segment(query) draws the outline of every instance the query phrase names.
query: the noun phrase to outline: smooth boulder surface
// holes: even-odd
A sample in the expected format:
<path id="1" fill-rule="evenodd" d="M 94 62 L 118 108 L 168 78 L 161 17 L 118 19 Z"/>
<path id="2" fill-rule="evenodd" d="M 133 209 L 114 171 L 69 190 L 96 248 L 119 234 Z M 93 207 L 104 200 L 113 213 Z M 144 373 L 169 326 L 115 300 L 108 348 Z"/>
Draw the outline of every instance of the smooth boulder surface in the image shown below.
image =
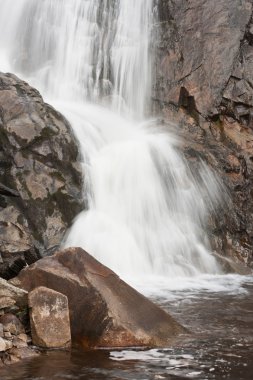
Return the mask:
<path id="1" fill-rule="evenodd" d="M 32 338 L 32 341 L 34 345 L 44 348 L 68 348 L 71 344 L 71 337 L 69 316 L 68 299 L 65 295 L 45 287 L 38 287 L 29 293 L 28 300 L 28 304 L 30 311 L 30 322 Z"/>
<path id="2" fill-rule="evenodd" d="M 29 267 L 22 270 L 17 278 L 11 281 L 29 292 L 40 286 L 45 286 L 67 296 L 69 303 L 72 341 L 84 347 L 125 347 L 140 346 L 151 347 L 168 345 L 180 334 L 187 331 L 180 325 L 167 313 L 124 282 L 113 272 L 80 248 L 70 248 L 57 253 L 50 257 L 46 257 L 38 261 Z"/>
<path id="3" fill-rule="evenodd" d="M 170 129 L 174 129 L 170 122 L 175 123 L 177 132 L 182 136 L 182 150 L 193 170 L 197 171 L 202 160 L 221 178 L 224 186 L 220 193 L 227 192 L 227 199 L 222 201 L 224 207 L 220 207 L 214 215 L 210 216 L 209 226 L 210 238 L 213 250 L 220 254 L 253 267 L 253 112 L 253 0 L 247 0 L 161 0 L 158 7 L 159 13 L 159 21 L 155 27 L 157 31 L 156 70 L 156 81 L 153 91 L 153 100 L 154 110 L 160 115 L 162 110 L 164 123 Z"/>
<path id="4" fill-rule="evenodd" d="M 69 123 L 59 112 L 44 102 L 39 92 L 12 74 L 0 74 L 0 234 L 0 276 L 8 279 L 15 276 L 25 265 L 33 262 L 42 257 L 55 251 L 59 246 L 66 231 L 73 219 L 84 207 L 82 188 L 82 174 L 78 146 Z"/>

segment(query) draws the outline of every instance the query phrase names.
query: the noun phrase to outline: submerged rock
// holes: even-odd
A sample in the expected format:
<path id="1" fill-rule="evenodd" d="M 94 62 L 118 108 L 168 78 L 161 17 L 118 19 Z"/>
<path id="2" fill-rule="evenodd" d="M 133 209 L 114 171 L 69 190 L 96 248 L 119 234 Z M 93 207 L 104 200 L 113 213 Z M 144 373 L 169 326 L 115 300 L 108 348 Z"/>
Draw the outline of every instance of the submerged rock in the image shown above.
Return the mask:
<path id="1" fill-rule="evenodd" d="M 13 75 L 0 73 L 0 137 L 1 141 L 0 152 L 0 276 L 8 279 L 15 276 L 26 264 L 31 264 L 40 257 L 51 253 L 57 249 L 66 231 L 73 219 L 84 208 L 82 192 L 82 174 L 79 159 L 78 147 L 69 124 L 63 116 L 45 102 L 37 91 Z"/>
<path id="2" fill-rule="evenodd" d="M 28 299 L 28 303 L 30 310 L 30 321 L 33 344 L 43 348 L 65 348 L 70 346 L 71 342 L 71 337 L 69 316 L 68 299 L 65 295 L 45 287 L 38 287 L 29 293 Z"/>
<path id="3" fill-rule="evenodd" d="M 176 322 L 171 316 L 124 282 L 113 272 L 80 248 L 70 248 L 57 253 L 53 256 L 44 258 L 29 267 L 24 269 L 13 282 L 30 292 L 40 286 L 45 286 L 62 293 L 68 297 L 70 313 L 71 330 L 73 342 L 84 347 L 119 347 L 142 346 L 164 346 L 169 344 L 180 334 L 186 331 L 183 327 Z"/>

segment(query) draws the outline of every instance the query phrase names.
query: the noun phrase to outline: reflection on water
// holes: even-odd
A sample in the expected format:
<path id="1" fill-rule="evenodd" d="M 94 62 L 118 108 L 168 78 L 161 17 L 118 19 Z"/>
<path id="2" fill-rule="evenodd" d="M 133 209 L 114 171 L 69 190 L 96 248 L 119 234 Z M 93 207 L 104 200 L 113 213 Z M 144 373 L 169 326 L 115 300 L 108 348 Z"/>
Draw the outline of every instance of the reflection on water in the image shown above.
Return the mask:
<path id="1" fill-rule="evenodd" d="M 68 352 L 56 351 L 45 353 L 38 358 L 1 370 L 0 375 L 0 380 L 52 380 L 74 379 L 83 380 L 95 380 L 102 379 L 111 380 L 192 379 L 207 379 L 252 380 L 253 376 L 253 282 L 252 278 L 241 278 L 234 276 L 229 276 L 225 281 L 220 278 L 213 279 L 213 287 L 203 290 L 192 287 L 188 289 L 167 290 L 159 291 L 153 291 L 152 298 L 168 310 L 182 323 L 192 331 L 193 335 L 189 338 L 177 342 L 175 346 L 160 350 L 138 351 L 133 350 L 82 352 L 76 351 Z M 152 292 L 146 287 L 146 292 L 150 297 Z M 226 292 L 222 287 L 227 286 Z"/>

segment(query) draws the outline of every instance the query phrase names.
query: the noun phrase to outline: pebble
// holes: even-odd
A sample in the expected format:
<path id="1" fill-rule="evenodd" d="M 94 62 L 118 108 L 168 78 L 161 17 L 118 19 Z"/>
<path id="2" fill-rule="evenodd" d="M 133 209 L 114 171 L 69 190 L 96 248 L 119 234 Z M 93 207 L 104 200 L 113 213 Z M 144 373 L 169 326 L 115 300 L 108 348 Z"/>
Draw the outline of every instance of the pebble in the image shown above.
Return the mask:
<path id="1" fill-rule="evenodd" d="M 6 342 L 3 338 L 0 337 L 0 352 L 2 352 L 6 351 L 7 347 Z"/>
<path id="2" fill-rule="evenodd" d="M 5 331 L 7 332 L 4 332 L 4 338 L 10 339 L 12 336 L 12 335 L 9 331 Z"/>
<path id="3" fill-rule="evenodd" d="M 7 340 L 5 341 L 6 345 L 6 350 L 8 350 L 12 348 L 13 347 L 13 343 L 10 341 Z"/>
<path id="4" fill-rule="evenodd" d="M 27 334 L 23 333 L 20 334 L 16 337 L 26 343 L 28 343 L 28 338 Z"/>
<path id="5" fill-rule="evenodd" d="M 22 348 L 27 347 L 27 343 L 26 342 L 22 340 L 17 337 L 14 337 L 13 342 L 12 342 L 14 347 L 18 348 Z"/>

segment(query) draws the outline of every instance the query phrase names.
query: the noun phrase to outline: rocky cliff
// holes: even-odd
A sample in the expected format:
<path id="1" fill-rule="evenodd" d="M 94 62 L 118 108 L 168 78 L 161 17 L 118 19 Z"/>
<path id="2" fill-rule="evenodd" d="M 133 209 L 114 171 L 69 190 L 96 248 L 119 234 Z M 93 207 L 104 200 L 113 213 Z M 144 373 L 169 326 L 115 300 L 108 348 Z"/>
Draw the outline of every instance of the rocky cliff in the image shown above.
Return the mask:
<path id="1" fill-rule="evenodd" d="M 169 120 L 177 123 L 177 131 L 183 138 L 182 147 L 190 163 L 196 166 L 199 161 L 203 160 L 218 173 L 224 184 L 228 194 L 227 202 L 210 221 L 210 235 L 213 247 L 217 252 L 231 256 L 248 264 L 253 265 L 253 101 L 253 0 L 159 0 L 158 5 L 159 21 L 157 30 L 156 81 L 153 92 L 153 102 L 155 111 L 162 111 L 165 124 L 169 125 Z"/>
<path id="2" fill-rule="evenodd" d="M 12 277 L 26 265 L 35 261 L 40 257 L 51 253 L 58 248 L 63 236 L 73 219 L 83 207 L 82 184 L 82 176 L 77 145 L 70 126 L 66 119 L 44 101 L 37 91 L 13 75 L 0 74 L 0 277 L 8 278 Z"/>

